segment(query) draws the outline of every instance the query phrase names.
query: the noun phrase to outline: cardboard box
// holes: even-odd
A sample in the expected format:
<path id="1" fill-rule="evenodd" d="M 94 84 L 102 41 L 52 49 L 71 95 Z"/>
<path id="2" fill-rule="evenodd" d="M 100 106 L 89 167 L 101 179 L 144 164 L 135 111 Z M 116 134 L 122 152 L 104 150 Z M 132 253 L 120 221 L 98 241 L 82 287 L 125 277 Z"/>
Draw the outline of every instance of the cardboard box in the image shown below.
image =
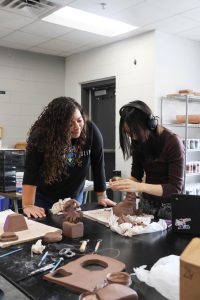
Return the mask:
<path id="1" fill-rule="evenodd" d="M 200 298 L 200 238 L 194 238 L 185 249 L 181 255 L 180 258 L 180 300 L 199 300 Z"/>

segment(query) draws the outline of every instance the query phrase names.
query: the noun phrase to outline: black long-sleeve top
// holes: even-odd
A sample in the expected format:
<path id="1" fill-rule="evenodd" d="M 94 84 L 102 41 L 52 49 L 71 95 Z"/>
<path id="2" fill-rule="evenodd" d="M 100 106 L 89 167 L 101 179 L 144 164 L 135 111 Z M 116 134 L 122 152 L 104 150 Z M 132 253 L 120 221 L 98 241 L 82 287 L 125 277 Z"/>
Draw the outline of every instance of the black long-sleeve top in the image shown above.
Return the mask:
<path id="1" fill-rule="evenodd" d="M 151 195 L 143 193 L 143 197 L 152 201 L 159 200 L 163 203 L 170 202 L 170 198 L 173 193 L 181 193 L 183 188 L 184 174 L 184 146 L 182 142 L 178 136 L 165 128 L 161 135 L 163 145 L 162 150 L 158 158 L 151 161 L 146 159 L 142 159 L 138 156 L 132 157 L 132 165 L 131 176 L 135 177 L 139 182 L 141 182 L 145 172 L 146 179 L 145 182 L 149 184 L 161 184 L 163 189 L 163 196 L 161 197 Z"/>
<path id="2" fill-rule="evenodd" d="M 79 166 L 75 163 L 74 157 L 76 153 L 76 146 L 72 147 L 71 151 L 66 155 L 67 163 L 67 168 L 68 176 L 63 175 L 61 181 L 50 184 L 45 183 L 40 171 L 43 162 L 44 154 L 35 148 L 32 150 L 27 151 L 26 156 L 25 165 L 25 169 L 23 181 L 23 185 L 28 185 L 37 186 L 37 191 L 43 195 L 46 196 L 54 201 L 68 197 L 74 198 L 82 189 L 84 185 L 87 173 L 90 166 L 92 170 L 94 183 L 94 190 L 97 192 L 102 192 L 106 190 L 106 184 L 104 164 L 103 143 L 102 135 L 99 130 L 94 123 L 87 121 L 87 135 L 86 142 L 83 147 L 81 155 L 82 164 Z"/>

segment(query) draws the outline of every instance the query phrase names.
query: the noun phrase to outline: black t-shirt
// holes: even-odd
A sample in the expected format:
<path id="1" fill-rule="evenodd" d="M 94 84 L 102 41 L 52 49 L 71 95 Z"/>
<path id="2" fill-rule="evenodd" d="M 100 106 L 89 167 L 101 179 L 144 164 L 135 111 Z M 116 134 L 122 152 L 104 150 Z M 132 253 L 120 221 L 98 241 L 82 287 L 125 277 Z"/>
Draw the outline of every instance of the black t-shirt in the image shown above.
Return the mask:
<path id="1" fill-rule="evenodd" d="M 67 162 L 67 168 L 68 176 L 63 175 L 61 181 L 50 184 L 45 183 L 40 171 L 42 166 L 43 162 L 44 153 L 40 152 L 36 148 L 26 153 L 25 169 L 23 181 L 23 185 L 30 185 L 37 186 L 37 191 L 43 195 L 55 201 L 69 197 L 74 198 L 82 189 L 84 185 L 86 176 L 89 168 L 91 166 L 93 176 L 94 184 L 94 190 L 97 192 L 102 192 L 106 190 L 106 184 L 104 164 L 103 143 L 102 135 L 99 130 L 94 123 L 87 121 L 87 135 L 86 142 L 82 149 L 81 158 L 82 162 L 81 166 L 78 166 L 75 161 L 76 150 L 76 146 L 72 146 L 70 150 L 66 156 Z"/>

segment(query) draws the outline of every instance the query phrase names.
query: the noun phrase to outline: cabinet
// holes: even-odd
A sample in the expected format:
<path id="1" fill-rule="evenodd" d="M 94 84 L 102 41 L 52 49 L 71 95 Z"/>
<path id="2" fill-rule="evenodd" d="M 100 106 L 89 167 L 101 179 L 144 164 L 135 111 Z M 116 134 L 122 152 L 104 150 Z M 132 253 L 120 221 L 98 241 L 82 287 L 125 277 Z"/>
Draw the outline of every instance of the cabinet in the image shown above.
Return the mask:
<path id="1" fill-rule="evenodd" d="M 178 134 L 181 138 L 185 146 L 185 161 L 184 184 L 184 193 L 198 195 L 200 195 L 200 96 L 184 95 L 174 95 L 162 97 L 161 102 L 161 125 Z"/>
<path id="2" fill-rule="evenodd" d="M 16 191 L 16 172 L 20 172 L 24 171 L 25 151 L 26 150 L 6 149 L 0 149 L 0 192 L 7 192 Z"/>

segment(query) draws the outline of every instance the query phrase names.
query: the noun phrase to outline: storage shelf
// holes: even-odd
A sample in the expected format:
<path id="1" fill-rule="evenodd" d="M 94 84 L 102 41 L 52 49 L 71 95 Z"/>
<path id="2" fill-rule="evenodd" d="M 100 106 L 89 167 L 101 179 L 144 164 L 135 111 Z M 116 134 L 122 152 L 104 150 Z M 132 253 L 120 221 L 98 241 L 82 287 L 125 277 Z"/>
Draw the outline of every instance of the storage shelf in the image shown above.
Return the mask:
<path id="1" fill-rule="evenodd" d="M 188 98 L 188 102 L 199 102 L 200 104 L 200 96 L 188 95 L 176 95 L 172 96 L 167 96 L 163 97 L 164 100 L 168 100 L 175 101 L 173 100 L 180 101 L 181 101 L 185 102 L 186 100 L 186 98 Z"/>
<path id="2" fill-rule="evenodd" d="M 188 177 L 195 176 L 200 176 L 200 173 L 186 173 L 187 178 Z"/>
<path id="3" fill-rule="evenodd" d="M 200 152 L 200 149 L 187 149 L 187 152 Z"/>
<path id="4" fill-rule="evenodd" d="M 180 127 L 185 128 L 186 124 L 188 128 L 200 128 L 200 124 L 187 124 L 183 123 L 185 124 L 170 123 L 164 123 L 161 125 L 169 127 Z"/>
<path id="5" fill-rule="evenodd" d="M 200 153 L 199 145 L 196 149 L 192 147 L 190 148 L 186 148 L 191 144 L 188 144 L 189 141 L 198 139 L 198 145 L 200 141 L 200 124 L 194 124 L 188 123 L 188 118 L 189 114 L 188 111 L 199 114 L 198 113 L 200 110 L 200 96 L 188 95 L 179 95 L 173 94 L 175 95 L 169 95 L 162 97 L 161 104 L 161 125 L 167 128 L 169 128 L 174 132 L 181 136 L 185 146 L 185 152 L 184 156 L 185 160 L 184 181 L 184 192 L 186 192 L 186 188 L 188 184 L 194 184 L 198 181 L 200 185 L 199 176 L 200 178 L 200 173 L 187 173 L 186 170 L 188 170 L 188 166 L 185 164 L 188 163 L 188 154 L 191 161 L 200 161 L 200 157 L 199 153 Z M 176 123 L 176 115 L 182 112 L 185 108 L 185 123 Z M 167 115 L 166 112 L 166 107 L 168 107 Z M 198 152 L 195 156 L 194 152 Z M 194 105 L 191 104 L 194 103 Z"/>

